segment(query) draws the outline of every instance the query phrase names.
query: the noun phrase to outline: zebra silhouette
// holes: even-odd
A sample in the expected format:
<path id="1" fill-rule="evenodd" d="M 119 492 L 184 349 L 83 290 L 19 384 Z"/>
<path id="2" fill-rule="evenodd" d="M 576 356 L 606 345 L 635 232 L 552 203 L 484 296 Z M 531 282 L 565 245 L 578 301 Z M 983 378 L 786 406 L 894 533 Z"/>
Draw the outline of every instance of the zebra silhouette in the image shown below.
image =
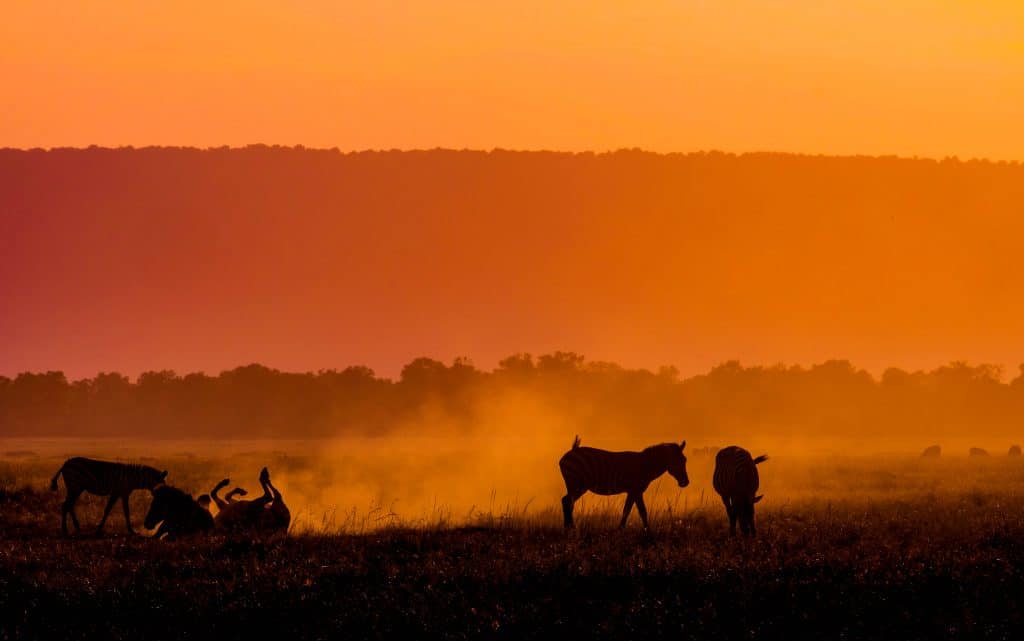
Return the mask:
<path id="1" fill-rule="evenodd" d="M 685 439 L 681 444 L 667 443 L 651 446 L 639 452 L 632 451 L 616 452 L 581 446 L 578 435 L 574 440 L 571 450 L 561 457 L 559 466 L 568 492 L 562 499 L 565 528 L 574 527 L 573 515 L 574 503 L 587 491 L 600 495 L 627 494 L 622 516 L 619 527 L 624 529 L 634 503 L 641 518 L 644 528 L 648 528 L 648 517 L 643 495 L 650 483 L 666 472 L 673 476 L 681 487 L 686 487 L 689 483 L 686 470 Z"/>
<path id="2" fill-rule="evenodd" d="M 66 498 L 62 505 L 62 532 L 68 534 L 67 518 L 70 514 L 76 533 L 80 531 L 80 525 L 74 511 L 74 507 L 80 495 L 85 491 L 98 496 L 110 496 L 96 531 L 97 534 L 101 533 L 109 514 L 117 500 L 121 498 L 128 531 L 134 533 L 129 513 L 129 496 L 135 490 L 151 490 L 164 481 L 168 473 L 148 466 L 104 461 L 80 457 L 75 457 L 67 460 L 52 478 L 50 487 L 51 491 L 58 491 L 58 480 L 62 475 L 67 492 Z"/>
<path id="3" fill-rule="evenodd" d="M 236 487 L 227 493 L 223 499 L 218 496 L 218 492 L 230 483 L 230 479 L 224 479 L 218 482 L 211 492 L 210 496 L 214 504 L 216 504 L 219 510 L 223 510 L 233 503 L 237 502 L 236 496 L 245 496 L 249 493 L 244 489 L 240 487 Z"/>
<path id="4" fill-rule="evenodd" d="M 756 535 L 754 520 L 754 505 L 764 497 L 756 494 L 759 486 L 759 477 L 757 465 L 769 459 L 766 454 L 753 459 L 747 450 L 737 446 L 730 446 L 719 451 L 716 457 L 713 479 L 713 487 L 720 496 L 725 506 L 730 523 L 730 533 L 735 535 L 737 520 L 743 533 L 749 535 Z"/>
<path id="5" fill-rule="evenodd" d="M 252 500 L 236 500 L 229 502 L 219 499 L 216 493 L 230 482 L 227 478 L 219 482 L 212 492 L 212 497 L 220 509 L 214 520 L 217 529 L 236 532 L 264 532 L 287 531 L 290 521 L 290 510 L 286 505 L 279 490 L 271 484 L 269 470 L 265 466 L 261 471 L 259 479 L 265 495 Z"/>
<path id="6" fill-rule="evenodd" d="M 151 538 L 171 540 L 184 536 L 200 534 L 214 529 L 214 520 L 209 510 L 210 496 L 203 493 L 197 500 L 182 490 L 166 485 L 161 485 L 152 490 L 153 499 L 143 525 L 148 529 L 159 527 Z"/>

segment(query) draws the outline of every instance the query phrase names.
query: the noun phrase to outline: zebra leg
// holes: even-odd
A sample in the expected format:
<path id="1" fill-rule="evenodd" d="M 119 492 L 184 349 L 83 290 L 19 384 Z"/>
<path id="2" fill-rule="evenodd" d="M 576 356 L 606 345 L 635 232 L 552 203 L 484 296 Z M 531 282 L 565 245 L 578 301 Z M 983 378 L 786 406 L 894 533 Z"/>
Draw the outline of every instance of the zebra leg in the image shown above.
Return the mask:
<path id="1" fill-rule="evenodd" d="M 573 514 L 574 504 L 576 499 L 570 494 L 566 494 L 562 499 L 562 503 L 564 519 L 564 527 L 568 529 L 574 527 Z"/>
<path id="2" fill-rule="evenodd" d="M 645 530 L 649 528 L 647 512 L 642 493 L 641 493 L 636 496 L 635 500 L 638 513 L 639 513 Z"/>
<path id="3" fill-rule="evenodd" d="M 737 520 L 735 512 L 728 499 L 723 497 L 723 502 L 725 506 L 730 524 L 730 534 L 735 536 L 736 530 L 736 520 Z"/>
<path id="4" fill-rule="evenodd" d="M 121 497 L 126 524 L 127 528 L 130 533 L 134 534 L 136 533 L 132 525 L 130 517 L 129 504 L 129 496 L 127 494 Z"/>
<path id="5" fill-rule="evenodd" d="M 117 494 L 112 494 L 108 500 L 103 514 L 96 531 L 97 535 L 101 534 L 104 526 L 109 514 L 117 500 L 119 498 Z"/>
<path id="6" fill-rule="evenodd" d="M 632 509 L 635 502 L 635 497 L 631 494 L 627 494 L 626 502 L 625 503 L 621 520 L 619 526 L 620 529 L 624 529 L 627 523 L 628 517 Z"/>
<path id="7" fill-rule="evenodd" d="M 66 498 L 62 505 L 62 530 L 65 535 L 68 535 L 67 522 L 67 517 L 70 514 L 76 533 L 80 532 L 80 526 L 74 511 L 74 506 L 82 491 L 83 490 L 73 490 L 69 489 Z"/>

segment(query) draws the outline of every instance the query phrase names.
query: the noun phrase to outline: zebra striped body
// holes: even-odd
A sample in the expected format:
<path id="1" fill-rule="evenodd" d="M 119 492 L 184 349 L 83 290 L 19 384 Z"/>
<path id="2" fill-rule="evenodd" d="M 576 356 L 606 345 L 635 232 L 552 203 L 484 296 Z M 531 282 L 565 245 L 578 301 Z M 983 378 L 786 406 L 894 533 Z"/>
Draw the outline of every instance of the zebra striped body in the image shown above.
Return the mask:
<path id="1" fill-rule="evenodd" d="M 754 521 L 754 504 L 760 501 L 763 497 L 756 494 L 759 487 L 759 477 L 757 465 L 767 460 L 766 454 L 753 459 L 748 451 L 737 446 L 731 446 L 720 450 L 716 456 L 713 484 L 714 489 L 720 496 L 725 506 L 730 523 L 730 533 L 735 534 L 736 524 L 738 520 L 743 534 L 755 535 L 756 531 Z"/>
<path id="2" fill-rule="evenodd" d="M 145 528 L 152 529 L 160 525 L 153 537 L 159 539 L 165 537 L 169 540 L 182 536 L 192 535 L 210 531 L 214 526 L 214 520 L 208 509 L 210 499 L 208 495 L 202 495 L 199 500 L 195 500 L 188 494 L 180 489 L 165 485 L 153 489 L 153 500 L 144 522 Z"/>
<path id="3" fill-rule="evenodd" d="M 571 450 L 560 459 L 559 466 L 568 491 L 562 500 L 565 528 L 573 528 L 573 508 L 576 501 L 587 491 L 602 495 L 628 494 L 619 527 L 624 527 L 634 503 L 640 515 L 644 526 L 648 527 L 647 511 L 643 499 L 643 494 L 651 482 L 666 472 L 670 473 L 677 481 L 680 487 L 686 487 L 689 483 L 686 470 L 685 444 L 666 443 L 649 447 L 640 452 L 615 452 L 581 446 L 577 436 Z"/>
<path id="4" fill-rule="evenodd" d="M 62 505 L 62 531 L 67 534 L 67 517 L 70 513 L 76 532 L 80 531 L 79 523 L 74 511 L 75 504 L 82 492 L 87 491 L 93 494 L 110 497 L 105 508 L 103 516 L 97 528 L 97 534 L 101 532 L 111 510 L 118 499 L 122 500 L 127 527 L 130 532 L 135 532 L 131 525 L 128 500 L 132 491 L 139 489 L 151 490 L 159 484 L 164 482 L 167 473 L 148 466 L 103 461 L 79 457 L 75 457 L 67 460 L 52 478 L 50 489 L 57 492 L 59 478 L 63 476 L 67 494 L 66 498 Z"/>

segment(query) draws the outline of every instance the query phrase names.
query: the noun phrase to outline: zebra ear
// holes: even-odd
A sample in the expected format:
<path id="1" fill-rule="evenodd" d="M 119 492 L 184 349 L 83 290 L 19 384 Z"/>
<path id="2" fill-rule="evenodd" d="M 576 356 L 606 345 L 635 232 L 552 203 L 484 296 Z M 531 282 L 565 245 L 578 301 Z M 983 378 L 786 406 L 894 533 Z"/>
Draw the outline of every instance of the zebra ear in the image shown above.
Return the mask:
<path id="1" fill-rule="evenodd" d="M 763 495 L 758 495 L 753 499 L 753 503 L 757 503 L 761 501 L 763 499 Z"/>
<path id="2" fill-rule="evenodd" d="M 161 482 L 163 482 L 166 478 L 168 474 L 168 472 L 167 470 L 163 470 L 160 476 Z"/>
<path id="3" fill-rule="evenodd" d="M 686 445 L 686 441 L 684 440 L 683 440 L 680 446 L 680 449 L 681 451 L 685 449 Z"/>

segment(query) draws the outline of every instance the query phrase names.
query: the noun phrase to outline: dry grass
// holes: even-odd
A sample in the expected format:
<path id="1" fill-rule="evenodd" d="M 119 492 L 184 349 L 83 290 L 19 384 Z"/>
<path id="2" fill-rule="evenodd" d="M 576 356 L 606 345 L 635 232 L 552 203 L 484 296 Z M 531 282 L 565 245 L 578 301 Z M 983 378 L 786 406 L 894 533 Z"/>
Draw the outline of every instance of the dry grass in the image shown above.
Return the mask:
<path id="1" fill-rule="evenodd" d="M 475 638 L 480 637 L 541 638 L 553 633 L 605 638 L 1010 638 L 1024 625 L 1024 462 L 1005 459 L 924 461 L 907 457 L 797 461 L 775 458 L 762 472 L 769 499 L 759 514 L 760 536 L 752 540 L 729 538 L 721 506 L 699 491 L 650 496 L 653 530 L 615 530 L 615 506 L 594 502 L 584 505 L 577 532 L 562 532 L 558 514 L 550 507 L 498 501 L 466 512 L 440 506 L 414 517 L 399 517 L 386 506 L 301 516 L 291 536 L 265 540 L 227 539 L 219 536 L 169 543 L 125 536 L 119 513 L 112 516 L 107 538 L 58 537 L 59 496 L 45 490 L 55 460 L 21 454 L 0 461 L 0 639 L 57 638 L 306 638 Z M 224 463 L 215 459 L 173 456 L 156 463 L 171 463 L 182 487 L 204 489 Z M 83 524 L 96 524 L 102 501 L 93 498 L 79 514 Z M 133 502 L 135 520 L 140 522 L 148 500 L 139 492 Z"/>

